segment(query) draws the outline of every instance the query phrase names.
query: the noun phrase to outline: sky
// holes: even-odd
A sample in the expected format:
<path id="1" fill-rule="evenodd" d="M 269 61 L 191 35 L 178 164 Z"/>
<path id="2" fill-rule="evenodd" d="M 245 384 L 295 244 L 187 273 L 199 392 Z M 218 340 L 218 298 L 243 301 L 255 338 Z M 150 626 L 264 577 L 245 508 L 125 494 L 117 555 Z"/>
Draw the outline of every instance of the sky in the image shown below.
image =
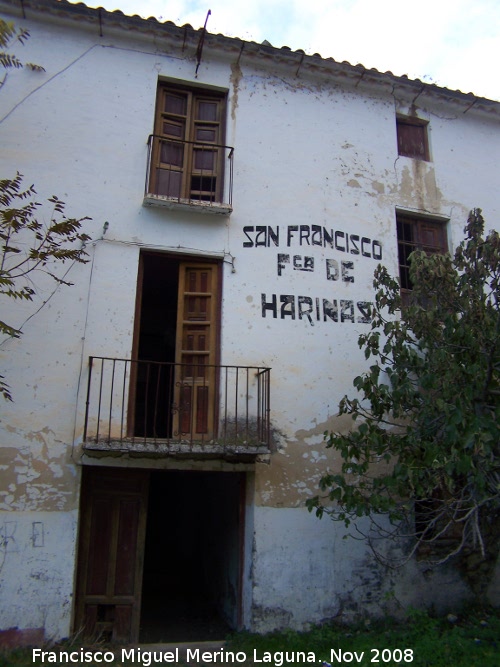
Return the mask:
<path id="1" fill-rule="evenodd" d="M 190 24 L 195 29 L 202 28 L 209 8 L 211 12 L 207 25 L 208 31 L 259 43 L 266 40 L 276 47 L 288 46 L 293 50 L 302 49 L 309 55 L 318 53 L 323 57 L 358 64 L 384 72 L 389 71 L 398 76 L 405 75 L 452 89 L 500 101 L 500 0 L 421 0 L 411 3 L 405 0 L 98 0 L 87 0 L 86 4 L 92 7 L 101 6 L 110 11 L 117 9 L 128 15 L 153 16 L 162 21 L 172 21 L 178 25 Z"/>

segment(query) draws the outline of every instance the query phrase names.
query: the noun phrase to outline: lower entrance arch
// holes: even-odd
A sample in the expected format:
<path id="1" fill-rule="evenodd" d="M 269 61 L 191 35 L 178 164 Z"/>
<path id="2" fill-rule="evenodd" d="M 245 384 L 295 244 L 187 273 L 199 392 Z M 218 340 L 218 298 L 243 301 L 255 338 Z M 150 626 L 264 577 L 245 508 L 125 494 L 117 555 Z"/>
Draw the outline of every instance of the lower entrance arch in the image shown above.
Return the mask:
<path id="1" fill-rule="evenodd" d="M 88 637 L 101 637 L 115 641 L 148 643 L 213 640 L 222 640 L 229 630 L 241 627 L 242 613 L 241 609 L 244 539 L 245 473 L 224 472 L 128 469 L 86 466 L 83 470 L 75 629 Z M 127 590 L 119 587 L 126 581 Z"/>

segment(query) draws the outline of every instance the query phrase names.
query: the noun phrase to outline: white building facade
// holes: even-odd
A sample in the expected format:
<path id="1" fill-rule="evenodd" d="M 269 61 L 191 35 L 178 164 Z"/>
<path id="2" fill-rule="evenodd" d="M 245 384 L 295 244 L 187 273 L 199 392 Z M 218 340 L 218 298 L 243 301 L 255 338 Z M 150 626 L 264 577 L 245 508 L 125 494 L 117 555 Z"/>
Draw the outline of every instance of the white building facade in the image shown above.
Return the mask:
<path id="1" fill-rule="evenodd" d="M 65 637 L 78 630 L 106 634 L 118 641 L 176 641 L 185 636 L 171 619 L 186 600 L 190 609 L 217 608 L 221 625 L 261 632 L 283 627 L 300 628 L 342 615 L 392 613 L 391 603 L 444 606 L 468 599 L 466 586 L 453 571 L 428 573 L 417 562 L 392 575 L 381 569 L 363 543 L 343 539 L 344 528 L 308 514 L 304 500 L 316 493 L 319 478 L 339 461 L 323 444 L 323 432 L 350 427 L 337 416 L 337 405 L 365 364 L 356 340 L 368 327 L 374 268 L 381 262 L 398 276 L 398 244 L 425 242 L 452 250 L 459 243 L 470 208 L 480 207 L 489 227 L 498 226 L 498 156 L 500 152 L 500 103 L 348 64 L 150 20 L 49 0 L 2 1 L 0 16 L 31 32 L 19 56 L 45 69 L 10 71 L 0 94 L 1 179 L 23 173 L 25 185 L 35 184 L 38 202 L 55 194 L 67 204 L 67 216 L 86 217 L 88 263 L 64 266 L 71 288 L 33 277 L 38 293 L 33 303 L 3 302 L 7 322 L 24 328 L 22 337 L 1 342 L 1 364 L 15 401 L 1 406 L 0 457 L 0 630 L 19 640 Z M 52 214 L 47 204 L 40 208 L 40 220 Z"/>

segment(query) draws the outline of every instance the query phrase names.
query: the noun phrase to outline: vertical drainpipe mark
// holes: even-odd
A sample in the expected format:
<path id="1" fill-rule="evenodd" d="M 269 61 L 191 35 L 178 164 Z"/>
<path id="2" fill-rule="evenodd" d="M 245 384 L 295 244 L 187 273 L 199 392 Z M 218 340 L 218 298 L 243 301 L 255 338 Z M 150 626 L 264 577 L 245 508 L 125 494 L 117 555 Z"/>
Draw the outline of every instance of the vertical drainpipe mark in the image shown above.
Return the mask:
<path id="1" fill-rule="evenodd" d="M 236 110 L 238 106 L 238 99 L 239 87 L 242 76 L 242 72 L 239 63 L 239 58 L 238 61 L 231 65 L 231 74 L 230 79 L 233 88 L 231 104 L 231 117 L 234 122 L 236 119 Z"/>

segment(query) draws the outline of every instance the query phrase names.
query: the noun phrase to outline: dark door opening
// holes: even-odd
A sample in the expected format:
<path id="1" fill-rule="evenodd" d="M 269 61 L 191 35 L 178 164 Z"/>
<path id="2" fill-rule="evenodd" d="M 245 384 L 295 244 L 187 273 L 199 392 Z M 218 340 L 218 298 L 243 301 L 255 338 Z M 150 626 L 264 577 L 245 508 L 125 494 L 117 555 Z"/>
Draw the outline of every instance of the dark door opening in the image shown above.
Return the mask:
<path id="1" fill-rule="evenodd" d="M 137 328 L 134 346 L 134 358 L 143 361 L 160 362 L 160 364 L 139 364 L 133 367 L 135 390 L 132 394 L 135 400 L 132 434 L 136 436 L 167 438 L 172 436 L 172 412 L 174 376 L 172 367 L 163 363 L 171 364 L 175 363 L 179 262 L 159 254 L 142 254 L 139 272 Z"/>
<path id="2" fill-rule="evenodd" d="M 242 510 L 244 475 L 238 473 L 177 471 L 156 471 L 151 473 L 146 534 L 141 614 L 140 641 L 146 643 L 212 640 L 220 640 L 240 625 L 242 538 Z"/>

